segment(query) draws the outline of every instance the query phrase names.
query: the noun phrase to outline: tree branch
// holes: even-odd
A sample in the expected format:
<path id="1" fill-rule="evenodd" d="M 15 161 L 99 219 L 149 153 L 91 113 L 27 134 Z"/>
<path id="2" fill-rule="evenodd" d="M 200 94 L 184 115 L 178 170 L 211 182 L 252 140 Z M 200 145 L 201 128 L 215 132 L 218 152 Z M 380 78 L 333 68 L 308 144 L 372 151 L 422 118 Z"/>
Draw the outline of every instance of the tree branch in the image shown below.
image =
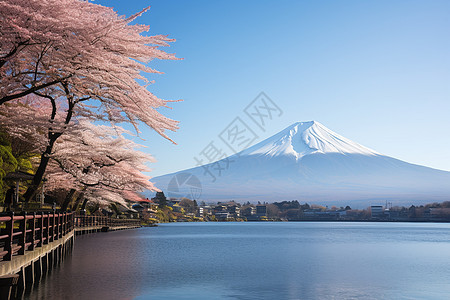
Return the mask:
<path id="1" fill-rule="evenodd" d="M 0 105 L 1 105 L 9 101 L 23 97 L 40 90 L 45 88 L 56 84 L 61 82 L 61 81 L 69 78 L 70 76 L 67 77 L 55 80 L 36 86 L 34 86 L 23 92 L 7 96 L 0 98 Z"/>

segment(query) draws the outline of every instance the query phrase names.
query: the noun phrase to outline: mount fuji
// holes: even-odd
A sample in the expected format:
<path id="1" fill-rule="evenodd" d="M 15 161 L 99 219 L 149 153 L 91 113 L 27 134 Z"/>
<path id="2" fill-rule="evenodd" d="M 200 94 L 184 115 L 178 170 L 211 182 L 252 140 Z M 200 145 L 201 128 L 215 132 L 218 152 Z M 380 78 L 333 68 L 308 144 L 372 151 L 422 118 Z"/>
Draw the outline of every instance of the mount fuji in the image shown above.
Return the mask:
<path id="1" fill-rule="evenodd" d="M 272 202 L 287 200 L 298 200 L 302 202 L 336 205 L 340 206 L 350 204 L 358 206 L 391 202 L 395 205 L 406 204 L 416 204 L 450 200 L 450 172 L 443 171 L 412 164 L 386 156 L 343 137 L 315 121 L 296 123 L 267 139 L 236 154 L 209 164 L 153 178 L 155 185 L 164 191 L 168 197 L 183 197 L 205 201 L 226 201 L 230 200 L 255 202 L 260 201 Z"/>

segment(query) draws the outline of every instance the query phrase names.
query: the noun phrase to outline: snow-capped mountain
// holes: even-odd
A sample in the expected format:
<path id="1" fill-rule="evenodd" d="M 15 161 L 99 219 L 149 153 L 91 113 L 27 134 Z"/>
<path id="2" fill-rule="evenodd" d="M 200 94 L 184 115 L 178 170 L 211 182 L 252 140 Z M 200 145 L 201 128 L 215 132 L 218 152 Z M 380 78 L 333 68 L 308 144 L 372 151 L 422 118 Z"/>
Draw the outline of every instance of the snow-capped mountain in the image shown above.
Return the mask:
<path id="1" fill-rule="evenodd" d="M 249 155 L 255 155 L 260 154 L 273 157 L 283 155 L 294 156 L 297 160 L 307 155 L 318 153 L 339 153 L 344 154 L 346 153 L 368 155 L 379 155 L 379 153 L 351 141 L 331 131 L 318 122 L 314 121 L 308 122 L 298 122 L 275 135 L 241 152 L 240 156 Z"/>
<path id="2" fill-rule="evenodd" d="M 389 201 L 395 204 L 414 203 L 423 203 L 450 200 L 450 172 L 442 171 L 408 163 L 386 156 L 356 143 L 337 134 L 316 121 L 295 123 L 277 134 L 239 153 L 213 163 L 154 178 L 151 180 L 170 197 L 178 197 L 182 196 L 207 201 L 231 200 L 244 201 L 265 201 L 270 202 L 288 200 L 296 200 L 317 203 L 342 204 L 360 202 L 361 206 Z"/>

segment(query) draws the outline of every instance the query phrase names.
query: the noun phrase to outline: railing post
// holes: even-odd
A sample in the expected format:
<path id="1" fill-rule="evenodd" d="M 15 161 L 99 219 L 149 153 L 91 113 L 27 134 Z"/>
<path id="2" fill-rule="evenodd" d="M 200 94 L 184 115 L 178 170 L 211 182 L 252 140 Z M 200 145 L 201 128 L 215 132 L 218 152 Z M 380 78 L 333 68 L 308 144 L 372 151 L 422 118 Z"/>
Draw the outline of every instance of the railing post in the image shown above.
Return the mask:
<path id="1" fill-rule="evenodd" d="M 50 215 L 49 222 L 50 220 L 52 221 L 51 228 L 49 225 L 49 231 L 51 231 L 50 238 L 49 242 L 53 242 L 54 241 L 55 229 L 55 212 L 53 211 L 54 212 Z"/>
<path id="2" fill-rule="evenodd" d="M 55 216 L 55 240 L 58 240 L 59 239 L 60 223 L 60 218 L 59 213 L 56 213 Z"/>
<path id="3" fill-rule="evenodd" d="M 65 234 L 65 212 L 64 212 L 62 213 L 61 214 L 61 230 L 60 230 L 61 232 L 60 237 L 62 238 Z"/>
<path id="4" fill-rule="evenodd" d="M 58 239 L 61 238 L 62 238 L 62 214 L 60 213 L 58 213 Z"/>
<path id="5" fill-rule="evenodd" d="M 54 231 L 55 236 L 54 240 L 58 240 L 59 238 L 59 224 L 60 226 L 59 217 L 59 213 L 55 213 L 55 233 Z"/>
<path id="6" fill-rule="evenodd" d="M 21 233 L 20 238 L 19 236 L 19 241 L 18 246 L 19 244 L 20 248 L 18 252 L 18 255 L 24 255 L 25 253 L 26 234 L 26 221 L 27 223 L 26 217 L 27 213 L 26 212 L 22 212 L 23 219 L 19 221 L 19 230 Z"/>
<path id="7" fill-rule="evenodd" d="M 45 234 L 46 238 L 44 242 L 42 243 L 44 244 L 48 244 L 50 239 L 50 214 L 48 213 L 46 214 L 45 215 L 46 224 L 45 229 L 46 229 L 45 232 L 46 232 Z"/>
<path id="8" fill-rule="evenodd" d="M 59 213 L 56 213 L 55 216 L 55 238 L 53 239 L 58 240 L 59 238 L 59 230 L 60 224 L 59 217 Z"/>
<path id="9" fill-rule="evenodd" d="M 38 237 L 39 243 L 38 242 L 37 247 L 42 247 L 43 243 L 43 239 L 44 233 L 43 235 L 44 227 L 44 216 L 43 212 L 40 212 L 40 219 L 38 219 L 38 228 L 40 229 L 39 232 L 39 239 Z"/>
<path id="10" fill-rule="evenodd" d="M 7 252 L 3 259 L 6 261 L 11 261 L 12 257 L 13 243 L 13 233 L 14 225 L 13 227 L 14 221 L 14 212 L 11 211 L 7 213 L 11 219 L 10 220 L 6 222 L 6 232 L 8 235 L 8 237 L 5 242 L 5 249 Z"/>
<path id="11" fill-rule="evenodd" d="M 59 238 L 59 220 L 58 220 L 59 218 L 58 213 L 55 213 L 54 216 L 54 240 L 58 240 Z"/>
<path id="12" fill-rule="evenodd" d="M 63 214 L 63 229 L 62 231 L 64 237 L 67 233 L 66 231 L 67 229 L 67 214 L 65 211 Z"/>
<path id="13" fill-rule="evenodd" d="M 61 239 L 65 234 L 65 212 L 61 214 Z"/>
<path id="14" fill-rule="evenodd" d="M 35 246 L 35 240 L 36 230 L 35 232 L 36 226 L 36 214 L 37 213 L 33 212 L 33 218 L 31 220 L 31 227 L 30 225 L 31 233 L 31 244 L 28 250 L 34 250 Z"/>

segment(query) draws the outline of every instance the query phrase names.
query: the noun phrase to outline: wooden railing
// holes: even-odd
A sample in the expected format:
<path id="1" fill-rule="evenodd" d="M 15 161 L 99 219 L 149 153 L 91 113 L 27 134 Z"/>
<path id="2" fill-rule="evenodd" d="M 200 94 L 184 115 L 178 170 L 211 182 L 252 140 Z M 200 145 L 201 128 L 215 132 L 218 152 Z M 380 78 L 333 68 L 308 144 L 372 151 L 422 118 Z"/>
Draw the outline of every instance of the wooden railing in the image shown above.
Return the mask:
<path id="1" fill-rule="evenodd" d="M 140 226 L 140 219 L 124 219 L 114 218 L 103 216 L 75 216 L 74 223 L 76 228 L 95 227 L 127 227 L 136 226 L 136 227 Z"/>
<path id="2" fill-rule="evenodd" d="M 140 219 L 120 219 L 101 216 L 75 216 L 74 212 L 68 213 L 23 213 L 16 215 L 12 212 L 0 216 L 0 260 L 6 261 L 10 261 L 14 255 L 24 255 L 26 251 L 31 251 L 37 248 L 57 240 L 61 238 L 70 232 L 75 228 L 90 228 L 95 227 L 99 228 L 106 227 L 110 228 L 131 227 L 140 227 Z"/>
<path id="3" fill-rule="evenodd" d="M 13 212 L 10 212 L 5 215 L 0 216 L 0 225 L 2 228 L 0 231 L 0 249 L 4 249 L 0 253 L 0 258 L 4 261 L 10 261 L 14 255 L 24 255 L 26 251 L 31 251 L 36 248 L 60 239 L 74 229 L 74 213 L 34 213 L 30 214 L 24 213 L 15 216 Z"/>

